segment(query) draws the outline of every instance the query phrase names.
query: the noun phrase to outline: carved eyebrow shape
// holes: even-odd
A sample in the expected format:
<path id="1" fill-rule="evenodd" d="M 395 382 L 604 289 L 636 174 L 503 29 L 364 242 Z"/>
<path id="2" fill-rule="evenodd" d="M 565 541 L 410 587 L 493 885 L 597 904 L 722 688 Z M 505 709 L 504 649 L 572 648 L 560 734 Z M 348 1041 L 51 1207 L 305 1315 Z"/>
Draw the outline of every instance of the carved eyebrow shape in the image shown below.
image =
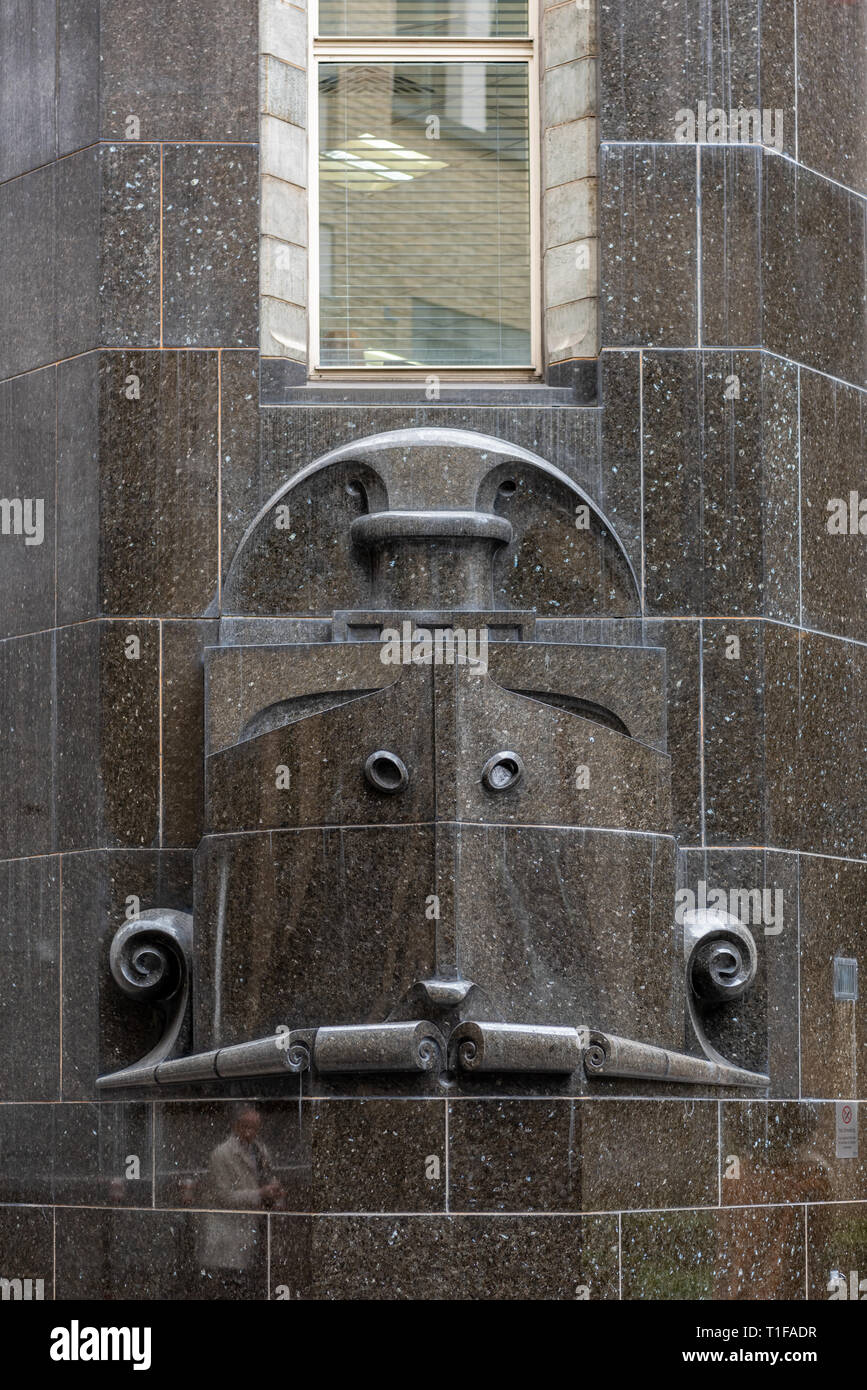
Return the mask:
<path id="1" fill-rule="evenodd" d="M 275 702 L 252 715 L 242 727 L 237 743 L 242 743 L 309 717 L 379 692 L 374 688 L 360 688 L 335 692 L 320 692 L 302 695 Z"/>
<path id="2" fill-rule="evenodd" d="M 569 695 L 503 685 L 503 689 L 508 689 L 517 694 L 566 711 L 602 725 L 627 737 L 633 737 L 627 726 L 613 711 L 595 702 Z"/>

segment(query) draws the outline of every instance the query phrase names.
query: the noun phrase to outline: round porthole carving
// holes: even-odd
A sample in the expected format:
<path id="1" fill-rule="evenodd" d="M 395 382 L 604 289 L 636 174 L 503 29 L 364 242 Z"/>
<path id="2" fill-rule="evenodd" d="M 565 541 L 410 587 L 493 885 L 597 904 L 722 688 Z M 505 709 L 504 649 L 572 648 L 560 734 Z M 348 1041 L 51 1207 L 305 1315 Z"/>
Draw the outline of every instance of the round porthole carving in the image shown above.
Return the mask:
<path id="1" fill-rule="evenodd" d="M 364 775 L 369 785 L 379 792 L 392 795 L 403 791 L 408 784 L 409 774 L 405 764 L 397 755 L 387 750 L 377 750 L 369 755 L 364 764 Z"/>
<path id="2" fill-rule="evenodd" d="M 524 771 L 523 762 L 519 755 L 511 751 L 502 751 L 489 758 L 482 769 L 481 779 L 484 786 L 491 792 L 500 793 L 512 790 L 521 779 Z"/>

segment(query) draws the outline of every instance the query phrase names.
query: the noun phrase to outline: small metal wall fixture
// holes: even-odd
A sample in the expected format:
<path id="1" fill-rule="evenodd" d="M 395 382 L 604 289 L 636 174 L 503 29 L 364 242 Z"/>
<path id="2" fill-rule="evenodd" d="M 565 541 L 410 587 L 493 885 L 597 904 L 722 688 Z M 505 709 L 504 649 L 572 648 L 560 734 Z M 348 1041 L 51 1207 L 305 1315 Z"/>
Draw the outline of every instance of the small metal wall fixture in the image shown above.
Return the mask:
<path id="1" fill-rule="evenodd" d="M 538 635 L 533 602 L 561 617 L 570 594 L 582 592 L 581 555 L 606 591 L 583 611 L 617 617 L 641 615 L 635 571 L 613 527 L 589 496 L 566 474 L 525 450 L 464 431 L 423 429 L 394 432 L 344 446 L 303 469 L 266 504 L 244 537 L 222 592 L 232 612 L 260 615 L 268 585 L 303 584 L 309 576 L 288 569 L 271 513 L 302 487 L 299 526 L 314 510 L 308 500 L 333 477 L 345 530 L 342 560 L 337 536 L 315 584 L 357 583 L 355 608 L 333 603 L 330 641 L 289 647 L 272 637 L 263 692 L 244 667 L 243 683 L 228 671 L 225 708 L 219 705 L 211 675 L 232 656 L 231 638 L 209 667 L 207 716 L 223 720 L 222 737 L 208 763 L 207 836 L 286 829 L 272 777 L 258 782 L 250 823 L 240 823 L 235 781 L 273 739 L 297 759 L 297 782 L 310 816 L 298 815 L 289 828 L 387 823 L 394 832 L 424 820 L 434 839 L 436 873 L 461 825 L 513 834 L 519 847 L 594 828 L 639 830 L 673 861 L 662 654 L 633 647 L 625 664 L 614 647 L 588 647 Z M 516 950 L 498 985 L 461 978 L 460 953 L 436 955 L 383 1021 L 287 1028 L 237 1044 L 190 1052 L 193 922 L 188 914 L 153 909 L 119 928 L 111 945 L 110 970 L 121 991 L 162 1011 L 163 1034 L 157 1046 L 136 1064 L 98 1079 L 102 1091 L 290 1074 L 405 1073 L 454 1080 L 488 1074 L 581 1077 L 591 1084 L 624 1077 L 669 1084 L 766 1087 L 769 1077 L 734 1064 L 718 1053 L 707 1036 L 706 1021 L 743 997 L 756 979 L 757 955 L 752 935 L 735 917 L 705 907 L 686 914 L 683 925 L 683 990 L 686 1006 L 667 1007 L 676 929 L 651 920 L 663 937 L 664 966 L 624 936 L 632 972 L 646 967 L 650 998 L 644 1017 L 635 998 L 622 1003 L 614 1031 L 570 1019 L 572 996 L 561 988 L 554 1023 L 520 1022 L 527 982 Z M 492 635 L 492 672 L 390 673 L 371 646 L 383 631 L 427 623 L 446 632 L 482 624 Z M 563 768 L 574 768 L 579 748 L 610 759 L 608 784 L 630 801 L 620 820 L 612 821 L 610 797 L 594 822 Z M 349 769 L 316 744 L 319 713 L 342 727 L 354 761 Z M 460 725 L 467 745 L 450 744 L 442 777 L 430 772 L 431 749 Z M 286 1017 L 310 973 L 320 968 L 314 952 L 286 982 Z M 621 961 L 588 952 L 566 984 L 593 969 L 618 969 Z M 558 553 L 563 560 L 557 600 L 538 589 Z M 657 903 L 668 879 L 674 896 L 674 868 L 662 871 L 657 858 L 649 867 Z M 624 1022 L 650 1032 L 666 1014 L 656 1043 L 619 1036 Z M 836 963 L 835 998 L 854 998 L 843 961 Z M 245 901 L 241 906 L 242 946 L 258 929 Z M 409 719 L 431 718 L 415 742 L 405 736 Z M 272 612 L 290 612 L 291 596 L 272 592 Z M 416 818 L 426 776 L 438 790 Z M 298 1015 L 306 1021 L 319 1013 L 314 979 L 311 1005 Z M 366 707 L 388 712 L 375 725 L 363 723 Z M 497 937 L 480 954 L 494 972 Z M 529 971 L 533 923 L 522 922 Z M 197 922 L 200 951 L 214 923 Z M 576 531 L 576 513 L 586 514 L 591 530 Z M 590 905 L 604 931 L 604 904 Z M 315 933 L 329 930 L 326 920 L 306 925 Z M 547 980 L 558 968 L 542 956 Z M 521 507 L 536 509 L 530 526 Z"/>

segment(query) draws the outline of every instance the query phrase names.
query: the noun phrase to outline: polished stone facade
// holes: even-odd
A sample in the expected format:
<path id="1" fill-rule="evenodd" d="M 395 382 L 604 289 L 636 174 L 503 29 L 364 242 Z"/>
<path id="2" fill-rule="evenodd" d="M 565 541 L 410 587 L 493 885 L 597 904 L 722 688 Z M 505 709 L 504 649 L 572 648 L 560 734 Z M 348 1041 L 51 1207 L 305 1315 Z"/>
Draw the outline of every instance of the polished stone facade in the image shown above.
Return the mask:
<path id="1" fill-rule="evenodd" d="M 701 0 L 598 0 L 600 361 L 531 395 L 479 388 L 439 402 L 301 394 L 288 405 L 260 404 L 258 242 L 259 37 L 256 0 L 179 7 L 164 0 L 15 0 L 1 24 L 0 300 L 7 328 L 0 346 L 0 492 L 44 501 L 43 543 L 2 535 L 0 933 L 0 1275 L 41 1278 L 57 1297 L 826 1299 L 833 1271 L 867 1268 L 867 1203 L 862 1158 L 839 1156 L 837 1104 L 865 1101 L 865 1002 L 834 999 L 834 957 L 867 961 L 866 539 L 827 531 L 828 499 L 865 495 L 865 163 L 862 114 L 864 6 L 803 1 L 746 2 L 726 29 Z M 555 544 L 542 577 L 508 575 L 508 608 L 537 607 L 539 639 L 663 650 L 677 886 L 736 886 L 782 894 L 781 921 L 757 925 L 758 987 L 712 1037 L 721 1052 L 772 1076 L 766 1095 L 620 1081 L 540 1088 L 521 1078 L 477 1077 L 456 1092 L 380 1076 L 304 1086 L 296 1078 L 193 1088 L 177 1097 L 98 1098 L 96 1076 L 137 1061 L 160 1036 L 159 1013 L 120 994 L 109 973 L 109 944 L 131 905 L 194 910 L 194 856 L 204 833 L 204 649 L 260 638 L 269 614 L 282 613 L 283 641 L 327 642 L 334 609 L 353 607 L 352 580 L 324 558 L 347 514 L 320 507 L 307 552 L 278 604 L 267 562 L 239 605 L 225 599 L 233 556 L 254 517 L 293 472 L 349 440 L 422 425 L 474 430 L 546 458 L 587 491 L 616 528 L 641 584 L 639 609 L 574 605 Z M 364 826 L 350 834 L 377 842 L 354 857 L 348 832 L 277 828 L 222 842 L 240 864 L 237 913 L 282 874 L 334 912 L 335 938 L 314 956 L 322 998 L 348 988 L 339 941 L 355 950 L 345 885 L 385 929 L 401 904 L 378 900 L 368 865 L 431 861 L 430 834 Z M 647 900 L 648 863 L 630 852 L 631 829 L 599 821 L 580 847 L 509 847 L 515 832 L 476 827 L 466 835 L 467 907 L 495 916 L 504 888 L 534 909 L 603 901 L 631 942 L 630 902 Z M 783 111 L 783 150 L 676 143 L 676 112 L 730 101 Z M 275 1192 L 263 1200 L 209 1175 L 217 1149 L 231 1165 L 232 1098 L 255 1096 Z M 237 1036 L 252 1037 L 288 955 L 277 922 L 237 970 Z M 352 983 L 384 1018 L 399 982 L 419 976 L 431 943 L 421 926 L 384 960 L 354 959 Z M 504 960 L 494 934 L 469 944 L 489 972 Z M 262 364 L 262 401 L 285 398 L 285 384 Z M 668 992 L 637 996 L 634 1008 L 658 1019 Z M 522 998 L 544 996 L 550 956 Z M 195 1006 L 203 1030 L 213 1021 L 206 985 Z M 628 1019 L 630 991 L 613 1005 Z"/>

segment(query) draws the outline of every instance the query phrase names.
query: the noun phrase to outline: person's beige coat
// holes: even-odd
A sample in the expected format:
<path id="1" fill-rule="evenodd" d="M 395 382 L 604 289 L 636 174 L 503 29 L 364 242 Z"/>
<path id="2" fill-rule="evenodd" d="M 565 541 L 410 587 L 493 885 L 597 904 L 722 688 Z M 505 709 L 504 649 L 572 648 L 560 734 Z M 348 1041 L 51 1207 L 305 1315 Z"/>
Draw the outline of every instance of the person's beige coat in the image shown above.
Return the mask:
<path id="1" fill-rule="evenodd" d="M 244 1210 L 261 1208 L 260 1186 L 255 1157 L 249 1146 L 243 1145 L 234 1133 L 213 1151 L 208 1172 L 205 1200 L 219 1207 Z M 203 1219 L 200 1258 L 205 1267 L 244 1271 L 251 1265 L 254 1254 L 258 1222 L 231 1211 L 208 1212 Z M 265 1166 L 270 1169 L 269 1157 L 264 1147 L 260 1147 Z"/>

